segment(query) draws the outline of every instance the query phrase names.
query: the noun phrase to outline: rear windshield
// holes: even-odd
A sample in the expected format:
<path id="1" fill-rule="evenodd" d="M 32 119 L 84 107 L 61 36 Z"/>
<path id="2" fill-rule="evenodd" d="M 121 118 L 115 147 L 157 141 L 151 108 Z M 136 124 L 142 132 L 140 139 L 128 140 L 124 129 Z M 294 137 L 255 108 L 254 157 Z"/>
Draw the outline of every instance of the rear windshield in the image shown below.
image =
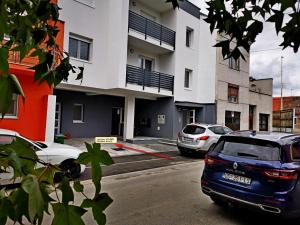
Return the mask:
<path id="1" fill-rule="evenodd" d="M 205 132 L 205 128 L 195 125 L 187 125 L 183 130 L 184 133 L 187 134 L 192 134 L 196 135 L 197 134 L 201 134 Z"/>
<path id="2" fill-rule="evenodd" d="M 280 160 L 280 148 L 279 144 L 272 142 L 268 141 L 249 138 L 238 137 L 227 137 L 226 139 L 224 138 L 220 139 L 220 140 L 214 149 L 213 153 L 220 153 L 226 155 L 244 158 L 249 158 L 257 160 L 270 161 L 276 161 Z"/>

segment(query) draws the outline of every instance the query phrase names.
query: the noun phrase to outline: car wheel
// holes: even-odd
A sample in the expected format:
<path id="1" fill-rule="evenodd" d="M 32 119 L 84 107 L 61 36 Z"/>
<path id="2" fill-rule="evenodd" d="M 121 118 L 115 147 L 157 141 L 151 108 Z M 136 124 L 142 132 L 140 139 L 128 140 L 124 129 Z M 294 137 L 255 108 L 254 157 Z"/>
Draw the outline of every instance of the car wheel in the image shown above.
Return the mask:
<path id="1" fill-rule="evenodd" d="M 187 151 L 186 150 L 182 148 L 178 148 L 179 151 L 181 155 L 186 156 L 187 155 Z"/>
<path id="2" fill-rule="evenodd" d="M 73 179 L 78 178 L 80 174 L 81 170 L 80 164 L 76 163 L 75 160 L 71 159 L 70 159 L 63 161 L 59 166 L 62 171 L 63 172 L 59 173 L 61 177 L 61 180 L 63 177 L 67 177 Z"/>

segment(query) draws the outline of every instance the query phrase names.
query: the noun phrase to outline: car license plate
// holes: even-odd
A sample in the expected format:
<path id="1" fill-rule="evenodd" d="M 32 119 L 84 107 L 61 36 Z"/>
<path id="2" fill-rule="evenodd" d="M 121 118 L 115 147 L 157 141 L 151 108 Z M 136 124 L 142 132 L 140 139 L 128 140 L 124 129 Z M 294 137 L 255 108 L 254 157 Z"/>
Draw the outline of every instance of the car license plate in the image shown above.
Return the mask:
<path id="1" fill-rule="evenodd" d="M 187 138 L 183 137 L 183 141 L 187 143 L 189 143 L 193 142 L 193 139 L 189 138 Z"/>
<path id="2" fill-rule="evenodd" d="M 250 185 L 251 183 L 251 179 L 246 177 L 241 176 L 228 173 L 224 173 L 223 176 L 224 179 L 232 181 L 239 183 Z"/>

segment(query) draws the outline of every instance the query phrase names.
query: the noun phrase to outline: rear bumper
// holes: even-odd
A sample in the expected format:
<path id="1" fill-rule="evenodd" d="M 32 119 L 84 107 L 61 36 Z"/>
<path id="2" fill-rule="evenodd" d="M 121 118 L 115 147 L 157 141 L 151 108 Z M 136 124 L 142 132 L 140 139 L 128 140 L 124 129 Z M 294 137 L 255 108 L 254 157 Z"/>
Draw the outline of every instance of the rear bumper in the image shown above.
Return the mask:
<path id="1" fill-rule="evenodd" d="M 253 209 L 259 211 L 280 215 L 286 217 L 294 217 L 300 215 L 300 206 L 298 203 L 296 194 L 294 191 L 290 192 L 277 194 L 273 196 L 265 196 L 230 187 L 219 183 L 209 181 L 202 177 L 201 182 L 202 192 L 208 196 L 216 198 L 226 202 L 233 203 L 240 206 Z"/>
<path id="2" fill-rule="evenodd" d="M 244 200 L 227 195 L 213 190 L 207 187 L 203 186 L 202 187 L 202 192 L 210 196 L 221 198 L 225 201 L 231 202 L 235 202 L 243 204 L 250 207 L 256 207 L 256 208 L 270 213 L 279 214 L 281 213 L 281 209 L 279 208 L 267 205 L 254 203 L 249 201 Z"/>
<path id="3" fill-rule="evenodd" d="M 177 141 L 177 147 L 180 148 L 188 150 L 197 151 L 202 151 L 207 152 L 210 146 L 209 147 L 208 143 L 205 143 L 205 141 L 200 141 L 200 143 L 196 144 L 190 144 L 184 143 L 180 141 Z"/>

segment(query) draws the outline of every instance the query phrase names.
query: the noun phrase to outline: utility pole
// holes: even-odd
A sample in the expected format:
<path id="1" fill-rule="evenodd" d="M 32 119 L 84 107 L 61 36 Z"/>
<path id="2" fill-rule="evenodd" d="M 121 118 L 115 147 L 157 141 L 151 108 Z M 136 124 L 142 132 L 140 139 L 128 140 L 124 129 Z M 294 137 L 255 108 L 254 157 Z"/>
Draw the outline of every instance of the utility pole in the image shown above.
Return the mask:
<path id="1" fill-rule="evenodd" d="M 285 57 L 281 56 L 281 105 L 280 109 L 283 110 L 283 78 L 282 77 L 283 73 L 282 69 L 283 59 Z"/>

